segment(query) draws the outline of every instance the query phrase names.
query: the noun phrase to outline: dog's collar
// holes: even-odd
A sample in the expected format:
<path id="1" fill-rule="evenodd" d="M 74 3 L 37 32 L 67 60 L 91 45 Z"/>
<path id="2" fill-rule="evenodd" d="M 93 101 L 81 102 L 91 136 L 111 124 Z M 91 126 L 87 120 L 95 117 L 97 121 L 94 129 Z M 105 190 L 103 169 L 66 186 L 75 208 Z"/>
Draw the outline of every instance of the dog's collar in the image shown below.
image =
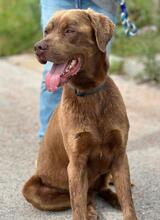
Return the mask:
<path id="1" fill-rule="evenodd" d="M 84 92 L 82 92 L 78 90 L 73 86 L 70 84 L 68 84 L 71 89 L 73 89 L 76 96 L 84 97 L 85 96 L 91 95 L 101 90 L 105 87 L 105 81 L 106 83 L 105 79 L 103 82 L 96 87 L 89 89 Z"/>

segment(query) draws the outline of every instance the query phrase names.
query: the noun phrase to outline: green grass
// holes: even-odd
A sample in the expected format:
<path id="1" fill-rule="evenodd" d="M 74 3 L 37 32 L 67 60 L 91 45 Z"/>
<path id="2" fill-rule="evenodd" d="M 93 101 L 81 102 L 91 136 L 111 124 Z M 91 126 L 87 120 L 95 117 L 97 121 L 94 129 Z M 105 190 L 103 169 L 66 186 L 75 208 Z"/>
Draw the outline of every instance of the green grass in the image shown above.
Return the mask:
<path id="1" fill-rule="evenodd" d="M 136 76 L 138 77 L 136 77 L 139 82 L 145 82 L 150 81 L 158 83 L 160 83 L 160 64 L 158 56 L 157 57 L 153 50 L 149 50 L 151 51 L 147 51 L 146 56 L 143 62 L 145 66 L 144 71 L 143 71 Z"/>
<path id="2" fill-rule="evenodd" d="M 136 21 L 136 25 L 139 27 L 149 24 L 151 24 L 153 21 L 153 11 L 155 10 L 153 6 L 153 1 L 155 0 L 148 0 L 150 1 L 144 0 L 137 0 L 131 1 L 131 0 L 129 1 L 125 1 L 127 2 L 127 6 L 129 10 L 129 15 L 132 19 Z"/>
<path id="3" fill-rule="evenodd" d="M 40 38 L 40 16 L 38 0 L 11 0 L 13 1 L 0 0 L 0 23 L 1 21 L 0 28 L 0 56 L 4 56 L 23 52 L 33 47 L 34 42 L 38 39 Z"/>
<path id="4" fill-rule="evenodd" d="M 118 73 L 119 74 L 123 74 L 123 63 L 124 65 L 123 61 L 112 61 L 110 64 L 110 69 L 109 70 L 111 74 L 117 74 Z"/>
<path id="5" fill-rule="evenodd" d="M 114 40 L 112 50 L 113 54 L 117 54 L 116 55 L 125 57 L 128 56 L 146 56 L 146 53 L 150 53 L 148 52 L 155 53 L 160 53 L 160 35 L 159 33 L 147 32 L 147 34 L 139 35 L 132 37 L 126 37 L 122 32 L 118 30 Z"/>

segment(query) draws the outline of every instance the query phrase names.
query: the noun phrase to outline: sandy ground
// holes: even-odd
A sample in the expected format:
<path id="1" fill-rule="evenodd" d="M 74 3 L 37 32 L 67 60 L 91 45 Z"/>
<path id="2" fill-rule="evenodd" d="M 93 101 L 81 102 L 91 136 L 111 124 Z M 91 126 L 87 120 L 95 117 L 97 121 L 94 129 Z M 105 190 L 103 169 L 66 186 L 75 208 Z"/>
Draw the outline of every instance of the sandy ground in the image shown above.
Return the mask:
<path id="1" fill-rule="evenodd" d="M 42 67 L 38 63 L 31 55 L 21 55 L 0 60 L 0 156 L 0 220 L 57 220 L 71 219 L 70 211 L 60 212 L 43 212 L 34 208 L 28 203 L 24 199 L 21 193 L 21 189 L 24 181 L 30 177 L 34 171 L 35 167 L 34 163 L 38 149 L 38 144 L 37 133 L 39 121 L 38 117 L 39 99 L 39 91 L 41 76 L 41 71 Z M 133 81 L 117 76 L 113 77 L 119 87 L 123 95 L 126 104 L 131 126 L 128 147 L 128 151 L 132 181 L 136 185 L 133 189 L 133 195 L 139 220 L 160 220 L 160 89 L 146 84 L 140 85 L 136 85 Z M 97 200 L 98 213 L 101 213 L 101 219 L 114 220 L 122 220 L 121 212 L 116 211 L 101 200 Z"/>

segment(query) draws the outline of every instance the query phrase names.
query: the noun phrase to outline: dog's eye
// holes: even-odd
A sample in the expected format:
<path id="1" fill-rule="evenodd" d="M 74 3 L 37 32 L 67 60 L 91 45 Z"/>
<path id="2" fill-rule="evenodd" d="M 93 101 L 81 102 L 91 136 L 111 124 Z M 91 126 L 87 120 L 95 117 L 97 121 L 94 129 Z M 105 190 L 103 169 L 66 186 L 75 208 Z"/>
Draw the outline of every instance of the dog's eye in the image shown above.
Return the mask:
<path id="1" fill-rule="evenodd" d="M 47 35 L 48 33 L 48 31 L 46 30 L 44 30 L 44 35 Z"/>
<path id="2" fill-rule="evenodd" d="M 65 34 L 72 33 L 74 33 L 76 31 L 70 28 L 69 28 L 65 30 Z"/>

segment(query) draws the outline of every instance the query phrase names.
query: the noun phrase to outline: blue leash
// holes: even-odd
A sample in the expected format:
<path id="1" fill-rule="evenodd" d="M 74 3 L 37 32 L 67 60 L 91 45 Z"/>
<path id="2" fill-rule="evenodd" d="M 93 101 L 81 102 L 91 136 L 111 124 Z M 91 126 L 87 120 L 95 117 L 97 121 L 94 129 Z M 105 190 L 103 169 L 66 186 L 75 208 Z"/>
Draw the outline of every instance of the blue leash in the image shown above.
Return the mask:
<path id="1" fill-rule="evenodd" d="M 121 11 L 121 20 L 124 31 L 127 36 L 135 36 L 138 30 L 133 22 L 131 22 L 128 16 L 127 8 L 126 5 L 125 0 L 118 0 L 120 5 Z M 77 9 L 81 9 L 82 7 L 82 0 L 75 0 L 75 6 Z"/>
<path id="2" fill-rule="evenodd" d="M 127 36 L 135 36 L 138 30 L 133 22 L 131 22 L 128 16 L 128 14 L 126 6 L 125 0 L 119 0 L 119 2 L 121 10 L 121 20 L 124 31 Z"/>

